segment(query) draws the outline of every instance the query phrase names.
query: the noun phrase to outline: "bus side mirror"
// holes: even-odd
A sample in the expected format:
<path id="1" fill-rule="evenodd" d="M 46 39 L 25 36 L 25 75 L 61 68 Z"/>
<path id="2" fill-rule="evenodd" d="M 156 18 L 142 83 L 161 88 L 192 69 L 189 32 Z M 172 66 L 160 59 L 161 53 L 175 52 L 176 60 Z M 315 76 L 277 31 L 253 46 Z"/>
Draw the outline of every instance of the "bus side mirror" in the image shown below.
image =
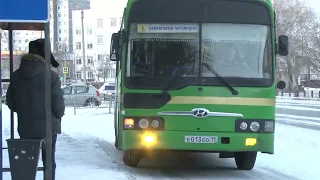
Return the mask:
<path id="1" fill-rule="evenodd" d="M 282 90 L 283 89 L 286 87 L 286 83 L 283 81 L 278 81 L 277 84 L 277 88 Z"/>
<path id="2" fill-rule="evenodd" d="M 283 56 L 287 56 L 289 53 L 289 45 L 288 36 L 282 35 L 281 34 L 278 38 L 278 51 L 279 55 Z"/>
<path id="3" fill-rule="evenodd" d="M 118 33 L 113 33 L 111 38 L 110 51 L 110 60 L 113 61 L 119 61 L 121 58 L 121 53 L 122 43 L 123 37 L 122 39 L 123 34 L 119 31 Z"/>

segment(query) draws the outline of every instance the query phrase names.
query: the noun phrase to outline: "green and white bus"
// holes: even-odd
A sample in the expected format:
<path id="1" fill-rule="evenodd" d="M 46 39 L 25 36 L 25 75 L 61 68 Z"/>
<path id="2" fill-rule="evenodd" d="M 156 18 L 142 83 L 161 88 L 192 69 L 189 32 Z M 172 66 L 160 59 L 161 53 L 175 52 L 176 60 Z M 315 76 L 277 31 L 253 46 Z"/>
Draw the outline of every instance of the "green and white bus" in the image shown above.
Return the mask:
<path id="1" fill-rule="evenodd" d="M 138 166 L 140 159 L 150 152 L 167 150 L 174 151 L 187 151 L 219 153 L 219 158 L 234 158 L 238 169 L 251 170 L 254 166 L 258 152 L 274 154 L 275 106 L 276 88 L 282 89 L 287 85 L 282 81 L 276 81 L 276 55 L 286 56 L 288 52 L 288 37 L 283 35 L 276 37 L 275 28 L 275 12 L 270 0 L 128 0 L 120 30 L 112 35 L 110 54 L 110 59 L 117 62 L 115 121 L 115 144 L 116 148 L 123 151 L 123 162 L 129 166 Z"/>

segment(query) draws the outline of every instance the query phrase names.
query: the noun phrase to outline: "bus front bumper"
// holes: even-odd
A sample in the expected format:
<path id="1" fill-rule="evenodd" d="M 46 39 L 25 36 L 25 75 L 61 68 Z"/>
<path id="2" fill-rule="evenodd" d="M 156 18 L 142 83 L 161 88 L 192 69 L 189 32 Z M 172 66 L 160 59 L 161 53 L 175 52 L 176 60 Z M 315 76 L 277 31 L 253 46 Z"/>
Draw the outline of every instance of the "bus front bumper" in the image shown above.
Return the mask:
<path id="1" fill-rule="evenodd" d="M 125 150 L 132 150 L 136 149 L 145 150 L 175 150 L 198 151 L 226 152 L 249 151 L 257 151 L 272 154 L 274 153 L 274 134 L 243 133 L 229 132 L 189 132 L 157 131 L 149 131 L 127 130 L 123 130 L 122 149 Z M 217 142 L 213 143 L 207 143 L 204 141 L 195 143 L 185 142 L 186 137 L 184 136 L 189 136 L 189 141 L 191 136 L 196 137 L 197 140 L 193 139 L 193 141 L 201 141 L 200 138 L 212 137 L 217 137 Z"/>

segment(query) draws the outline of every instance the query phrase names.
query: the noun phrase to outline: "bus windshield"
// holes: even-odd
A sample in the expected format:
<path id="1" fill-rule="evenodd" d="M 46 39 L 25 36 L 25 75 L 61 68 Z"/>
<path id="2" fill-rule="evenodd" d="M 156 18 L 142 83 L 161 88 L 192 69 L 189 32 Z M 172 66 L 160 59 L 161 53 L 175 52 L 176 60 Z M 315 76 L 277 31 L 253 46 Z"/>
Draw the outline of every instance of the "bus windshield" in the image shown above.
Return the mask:
<path id="1" fill-rule="evenodd" d="M 202 29 L 202 37 L 203 57 L 202 62 L 208 64 L 218 72 L 223 77 L 257 78 L 271 78 L 272 72 L 272 61 L 270 41 L 272 39 L 268 37 L 268 27 L 261 25 L 233 24 L 203 24 Z M 202 76 L 205 77 L 213 77 L 213 74 L 203 69 Z M 266 46 L 267 42 L 270 44 Z"/>
<path id="2" fill-rule="evenodd" d="M 174 25 L 169 26 L 161 25 L 143 25 L 143 32 L 139 31 L 139 24 L 131 24 L 129 52 L 127 77 L 134 76 L 175 76 L 183 69 L 186 71 L 185 76 L 193 77 L 197 76 L 210 77 L 215 77 L 202 66 L 203 63 L 207 63 L 212 67 L 223 77 L 263 78 L 271 78 L 272 70 L 271 46 L 265 46 L 270 42 L 268 26 L 260 25 L 236 24 L 226 24 L 212 23 L 210 24 L 202 24 L 202 33 L 201 42 L 202 52 L 201 57 L 202 61 L 200 64 L 200 51 L 199 28 L 197 24 L 176 26 Z M 170 32 L 169 28 L 184 28 L 186 32 L 176 30 L 176 32 Z"/>
<path id="3" fill-rule="evenodd" d="M 146 24 L 132 23 L 130 26 L 126 77 L 130 78 L 139 77 L 147 78 L 145 82 L 138 83 L 140 85 L 148 83 L 149 85 L 153 84 L 152 79 L 161 79 L 162 83 L 167 84 L 171 76 L 181 76 L 181 78 L 189 78 L 190 82 L 186 80 L 183 84 L 188 85 L 192 84 L 197 85 L 195 78 L 199 77 L 209 79 L 205 82 L 213 85 L 219 83 L 216 76 L 209 71 L 204 65 L 208 65 L 224 78 L 227 78 L 231 85 L 253 85 L 258 82 L 265 84 L 272 82 L 273 74 L 272 48 L 271 44 L 270 27 L 266 25 L 236 24 L 228 23 L 181 24 Z M 250 79 L 256 79 L 252 82 Z"/>

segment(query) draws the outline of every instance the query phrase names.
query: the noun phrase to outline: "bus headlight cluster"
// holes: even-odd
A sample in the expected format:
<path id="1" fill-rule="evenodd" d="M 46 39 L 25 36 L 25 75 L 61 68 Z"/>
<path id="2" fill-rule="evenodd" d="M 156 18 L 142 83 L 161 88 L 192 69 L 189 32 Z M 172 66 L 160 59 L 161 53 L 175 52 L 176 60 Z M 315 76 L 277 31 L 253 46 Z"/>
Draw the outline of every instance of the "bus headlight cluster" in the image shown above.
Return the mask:
<path id="1" fill-rule="evenodd" d="M 236 132 L 247 132 L 245 133 L 251 132 L 268 133 L 273 133 L 274 131 L 274 121 L 272 120 L 258 120 L 242 119 L 238 119 L 237 121 L 236 119 L 235 128 Z"/>
<path id="2" fill-rule="evenodd" d="M 260 124 L 259 123 L 254 121 L 255 122 L 251 122 L 250 126 L 250 130 L 254 132 L 257 132 L 259 130 L 260 126 Z"/>
<path id="3" fill-rule="evenodd" d="M 138 125 L 139 123 L 139 127 L 143 129 L 145 129 L 149 127 L 149 121 L 145 119 L 140 119 Z"/>
<path id="4" fill-rule="evenodd" d="M 150 124 L 149 121 L 146 119 L 140 119 L 139 122 L 139 127 L 143 129 L 149 128 L 151 126 L 153 128 L 158 128 L 160 124 L 159 120 L 153 119 L 155 120 L 150 120 L 151 122 Z"/>
<path id="5" fill-rule="evenodd" d="M 124 129 L 138 129 L 149 130 L 151 129 L 156 130 L 160 130 L 164 128 L 164 120 L 160 117 L 126 117 L 124 120 Z M 127 123 L 131 122 L 130 123 L 130 124 Z M 130 118 L 130 122 L 129 120 Z"/>
<path id="6" fill-rule="evenodd" d="M 259 130 L 260 126 L 261 125 L 257 122 L 251 122 L 249 127 L 251 131 L 256 132 Z M 244 131 L 248 129 L 248 123 L 246 122 L 241 122 L 239 128 Z"/>
<path id="7" fill-rule="evenodd" d="M 159 127 L 160 123 L 158 120 L 152 120 L 151 125 L 154 129 L 155 128 Z"/>
<path id="8" fill-rule="evenodd" d="M 240 125 L 240 129 L 242 130 L 246 130 L 248 126 L 246 122 L 241 122 Z"/>

